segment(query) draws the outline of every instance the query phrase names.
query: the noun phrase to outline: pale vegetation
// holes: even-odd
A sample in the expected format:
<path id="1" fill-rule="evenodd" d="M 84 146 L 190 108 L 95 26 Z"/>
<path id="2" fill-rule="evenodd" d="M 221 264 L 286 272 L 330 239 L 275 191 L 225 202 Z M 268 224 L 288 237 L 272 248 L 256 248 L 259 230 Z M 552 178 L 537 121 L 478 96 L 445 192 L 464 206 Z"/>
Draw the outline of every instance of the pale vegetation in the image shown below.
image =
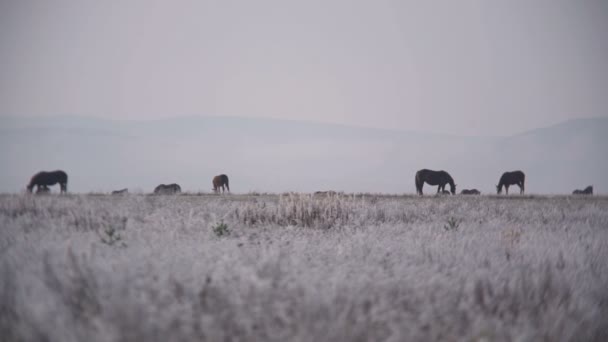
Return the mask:
<path id="1" fill-rule="evenodd" d="M 601 197 L 513 197 L 478 196 L 412 197 L 369 195 L 343 195 L 317 196 L 296 194 L 204 195 L 184 195 L 174 196 L 127 195 L 118 197 L 77 195 L 57 196 L 4 195 L 0 197 L 0 331 L 2 341 L 434 341 L 607 341 L 608 334 L 608 199 Z"/>

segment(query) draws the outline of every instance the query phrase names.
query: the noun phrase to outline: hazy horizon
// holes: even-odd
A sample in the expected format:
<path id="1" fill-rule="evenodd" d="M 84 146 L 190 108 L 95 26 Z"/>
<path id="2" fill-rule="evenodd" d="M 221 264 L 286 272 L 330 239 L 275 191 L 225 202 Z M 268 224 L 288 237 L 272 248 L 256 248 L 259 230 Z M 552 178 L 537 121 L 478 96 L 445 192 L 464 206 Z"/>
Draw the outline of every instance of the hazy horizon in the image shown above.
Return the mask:
<path id="1" fill-rule="evenodd" d="M 514 1 L 502 3 L 474 0 L 462 2 L 424 3 L 409 1 L 346 1 L 290 3 L 270 0 L 260 2 L 124 1 L 119 3 L 65 0 L 44 2 L 26 1 L 0 1 L 0 115 L 72 115 L 116 119 L 155 119 L 195 115 L 285 119 L 461 135 L 507 135 L 578 118 L 607 116 L 608 61 L 608 2 L 540 1 L 536 2 Z"/>
<path id="2" fill-rule="evenodd" d="M 594 185 L 596 193 L 607 193 L 608 160 L 601 158 L 608 143 L 608 118 L 580 119 L 504 137 L 447 135 L 413 131 L 383 130 L 341 125 L 256 118 L 194 117 L 177 119 L 132 121 L 95 120 L 75 117 L 25 119 L 16 117 L 12 119 L 0 118 L 0 160 L 6 161 L 0 179 L 0 192 L 21 192 L 32 175 L 41 170 L 62 169 L 69 173 L 69 192 L 104 192 L 126 188 L 150 193 L 157 184 L 179 183 L 186 192 L 211 192 L 211 177 L 224 173 L 229 175 L 231 190 L 236 193 L 297 191 L 309 192 L 326 190 L 399 194 L 415 192 L 413 178 L 416 171 L 423 168 L 446 170 L 455 178 L 458 191 L 467 188 L 477 188 L 485 194 L 495 193 L 494 186 L 502 172 L 520 169 L 527 173 L 526 192 L 536 194 L 566 194 L 577 188 Z M 432 194 L 436 187 L 425 186 L 425 193 Z"/>

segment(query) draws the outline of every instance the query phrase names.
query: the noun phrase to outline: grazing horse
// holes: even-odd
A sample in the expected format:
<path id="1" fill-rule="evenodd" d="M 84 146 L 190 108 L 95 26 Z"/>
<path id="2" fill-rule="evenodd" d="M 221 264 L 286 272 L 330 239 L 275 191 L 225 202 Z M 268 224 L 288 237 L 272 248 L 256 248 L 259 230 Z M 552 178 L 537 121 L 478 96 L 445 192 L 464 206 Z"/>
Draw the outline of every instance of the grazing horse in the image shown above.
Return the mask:
<path id="1" fill-rule="evenodd" d="M 162 184 L 158 185 L 154 190 L 154 194 L 174 194 L 181 193 L 181 187 L 177 184 L 173 183 L 168 185 Z"/>
<path id="2" fill-rule="evenodd" d="M 461 192 L 462 195 L 479 195 L 481 194 L 479 190 L 475 189 L 463 189 Z"/>
<path id="3" fill-rule="evenodd" d="M 502 175 L 497 186 L 496 185 L 497 190 L 497 194 L 501 194 L 503 185 L 505 188 L 507 196 L 508 194 L 508 190 L 510 185 L 518 185 L 520 188 L 520 194 L 524 194 L 525 188 L 525 175 L 522 171 L 518 171 L 506 172 Z"/>
<path id="4" fill-rule="evenodd" d="M 573 194 L 576 195 L 593 195 L 593 186 L 588 186 L 583 190 L 577 189 L 573 191 Z"/>
<path id="5" fill-rule="evenodd" d="M 124 188 L 124 189 L 112 191 L 111 194 L 114 195 L 123 195 L 128 194 L 128 188 Z"/>
<path id="6" fill-rule="evenodd" d="M 47 192 L 49 186 L 59 183 L 60 187 L 60 193 L 64 193 L 67 192 L 68 175 L 63 171 L 61 170 L 51 171 L 52 172 L 43 171 L 39 172 L 32 177 L 27 187 L 27 191 L 31 193 L 34 187 L 37 186 L 37 190 L 36 193 L 43 192 Z"/>
<path id="7" fill-rule="evenodd" d="M 229 180 L 227 175 L 223 174 L 217 176 L 215 176 L 212 181 L 213 189 L 214 192 L 219 193 L 220 187 L 222 190 L 222 194 L 227 188 L 228 192 L 230 192 L 229 185 Z"/>
<path id="8" fill-rule="evenodd" d="M 415 176 L 415 182 L 417 194 L 423 195 L 422 189 L 425 182 L 430 185 L 438 185 L 437 194 L 445 190 L 445 185 L 450 183 L 450 190 L 451 194 L 456 194 L 456 186 L 452 177 L 445 171 L 435 171 L 426 169 L 422 169 L 417 172 Z"/>

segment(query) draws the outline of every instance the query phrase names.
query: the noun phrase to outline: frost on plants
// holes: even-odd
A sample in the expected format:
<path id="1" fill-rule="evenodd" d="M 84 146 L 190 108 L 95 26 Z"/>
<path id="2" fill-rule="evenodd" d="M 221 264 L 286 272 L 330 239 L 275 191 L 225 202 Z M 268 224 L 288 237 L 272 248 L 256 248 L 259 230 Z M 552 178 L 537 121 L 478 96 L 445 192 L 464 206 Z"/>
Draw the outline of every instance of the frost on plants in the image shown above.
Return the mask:
<path id="1" fill-rule="evenodd" d="M 102 195 L 34 196 L 0 195 L 0 334 L 2 341 L 221 341 L 559 341 L 605 341 L 608 334 L 608 199 L 598 196 L 573 200 L 563 197 L 502 198 L 493 196 L 412 197 L 359 194 L 254 194 L 222 196 L 106 196 Z"/>

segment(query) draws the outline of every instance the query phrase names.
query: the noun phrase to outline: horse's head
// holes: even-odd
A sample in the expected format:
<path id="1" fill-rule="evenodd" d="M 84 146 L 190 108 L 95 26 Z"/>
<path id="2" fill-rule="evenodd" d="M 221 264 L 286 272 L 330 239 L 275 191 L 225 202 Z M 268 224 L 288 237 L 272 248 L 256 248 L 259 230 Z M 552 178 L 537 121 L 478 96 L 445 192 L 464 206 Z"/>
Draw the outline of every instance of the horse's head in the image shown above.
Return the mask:
<path id="1" fill-rule="evenodd" d="M 32 193 L 32 192 L 34 185 L 30 183 L 30 185 L 29 183 L 26 187 L 27 192 Z"/>
<path id="2" fill-rule="evenodd" d="M 456 193 L 456 184 L 452 183 L 451 185 L 450 183 L 450 191 L 452 195 L 455 195 Z"/>
<path id="3" fill-rule="evenodd" d="M 500 185 L 496 185 L 497 190 L 497 194 L 501 194 L 502 186 Z"/>

